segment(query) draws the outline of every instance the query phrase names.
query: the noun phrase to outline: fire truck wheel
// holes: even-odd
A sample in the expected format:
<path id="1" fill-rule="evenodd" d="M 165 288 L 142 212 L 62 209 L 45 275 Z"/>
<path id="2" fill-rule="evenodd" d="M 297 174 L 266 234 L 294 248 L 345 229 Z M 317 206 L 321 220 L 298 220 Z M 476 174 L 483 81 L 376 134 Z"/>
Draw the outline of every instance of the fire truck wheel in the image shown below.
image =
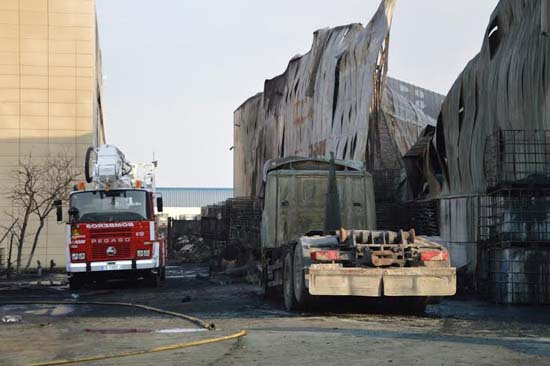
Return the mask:
<path id="1" fill-rule="evenodd" d="M 293 276 L 294 294 L 296 301 L 296 307 L 300 309 L 304 309 L 310 304 L 311 300 L 311 296 L 305 282 L 304 267 L 303 253 L 300 244 L 296 244 L 294 252 L 293 271 Z"/>
<path id="2" fill-rule="evenodd" d="M 155 288 L 160 286 L 161 277 L 160 272 L 160 268 L 158 273 L 153 273 L 151 272 L 146 279 L 148 285 Z"/>
<path id="3" fill-rule="evenodd" d="M 167 280 L 166 279 L 166 267 L 164 266 L 163 265 L 160 269 L 160 279 L 163 281 Z"/>
<path id="4" fill-rule="evenodd" d="M 71 277 L 70 279 L 69 277 L 69 285 L 70 289 L 76 291 L 82 288 L 82 281 L 79 279 L 75 277 Z"/>
<path id="5" fill-rule="evenodd" d="M 293 252 L 291 249 L 285 256 L 284 260 L 283 269 L 283 295 L 285 307 L 287 311 L 291 311 L 296 309 L 296 301 L 294 293 L 293 268 Z"/>

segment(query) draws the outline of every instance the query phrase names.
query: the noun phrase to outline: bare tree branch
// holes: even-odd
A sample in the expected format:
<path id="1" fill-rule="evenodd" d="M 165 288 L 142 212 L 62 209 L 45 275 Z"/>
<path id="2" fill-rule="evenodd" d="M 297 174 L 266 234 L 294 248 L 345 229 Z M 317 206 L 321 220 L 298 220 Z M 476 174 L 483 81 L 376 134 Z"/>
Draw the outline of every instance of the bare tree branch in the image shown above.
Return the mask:
<path id="1" fill-rule="evenodd" d="M 17 182 L 5 196 L 13 202 L 17 213 L 6 213 L 11 219 L 10 221 L 15 223 L 14 232 L 17 247 L 16 272 L 20 273 L 22 268 L 21 261 L 26 239 L 28 235 L 30 221 L 33 216 L 38 219 L 38 227 L 32 235 L 32 244 L 25 268 L 29 268 L 32 262 L 39 239 L 48 218 L 55 208 L 55 200 L 67 201 L 70 188 L 79 175 L 74 166 L 74 160 L 70 157 L 61 155 L 49 158 L 44 162 L 38 162 L 30 156 L 19 165 L 12 173 L 17 177 Z"/>

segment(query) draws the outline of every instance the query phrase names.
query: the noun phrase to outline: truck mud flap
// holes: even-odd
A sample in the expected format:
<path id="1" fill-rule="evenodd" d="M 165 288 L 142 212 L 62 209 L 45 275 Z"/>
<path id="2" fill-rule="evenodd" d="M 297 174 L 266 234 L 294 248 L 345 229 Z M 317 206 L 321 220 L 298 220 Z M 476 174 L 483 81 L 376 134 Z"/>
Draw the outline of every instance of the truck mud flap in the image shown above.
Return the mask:
<path id="1" fill-rule="evenodd" d="M 456 292 L 456 270 L 452 268 L 392 268 L 386 269 L 364 268 L 346 268 L 336 265 L 312 265 L 309 271 L 309 291 L 311 295 L 328 296 L 361 296 L 370 297 L 393 296 L 453 296 Z"/>
<path id="2" fill-rule="evenodd" d="M 456 294 L 456 270 L 453 268 L 398 268 L 393 269 L 388 269 L 384 275 L 383 280 L 383 292 L 385 296 L 451 296 Z"/>
<path id="3" fill-rule="evenodd" d="M 309 291 L 311 295 L 332 296 L 354 296 L 377 297 L 382 296 L 382 283 L 385 270 L 379 269 L 362 269 L 334 267 L 324 268 L 316 268 L 314 264 L 310 269 L 309 274 Z"/>

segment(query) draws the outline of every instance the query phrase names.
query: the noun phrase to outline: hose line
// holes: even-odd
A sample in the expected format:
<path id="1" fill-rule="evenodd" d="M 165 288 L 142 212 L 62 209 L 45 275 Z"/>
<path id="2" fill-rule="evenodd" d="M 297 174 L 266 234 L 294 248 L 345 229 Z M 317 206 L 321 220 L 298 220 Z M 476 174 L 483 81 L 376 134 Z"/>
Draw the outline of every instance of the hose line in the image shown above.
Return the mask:
<path id="1" fill-rule="evenodd" d="M 162 346 L 150 349 L 133 351 L 109 355 L 100 355 L 68 360 L 57 360 L 41 363 L 32 364 L 31 366 L 46 366 L 65 365 L 86 362 L 96 361 L 155 353 L 216 343 L 240 338 L 247 335 L 246 329 L 239 332 L 225 336 Z M 208 323 L 198 318 L 177 312 L 168 311 L 145 305 L 120 302 L 75 301 L 0 301 L 0 305 L 86 305 L 117 306 L 132 307 L 172 316 L 186 320 L 200 326 L 205 329 L 210 330 L 214 330 L 216 326 L 212 323 Z"/>

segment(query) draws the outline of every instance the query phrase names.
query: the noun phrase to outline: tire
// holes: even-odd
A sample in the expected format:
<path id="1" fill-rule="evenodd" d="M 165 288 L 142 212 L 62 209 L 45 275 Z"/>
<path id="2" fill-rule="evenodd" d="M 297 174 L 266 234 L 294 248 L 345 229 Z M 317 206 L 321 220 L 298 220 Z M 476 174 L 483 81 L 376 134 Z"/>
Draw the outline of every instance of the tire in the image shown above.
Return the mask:
<path id="1" fill-rule="evenodd" d="M 160 269 L 160 279 L 161 281 L 165 281 L 166 279 L 166 267 L 164 266 L 163 265 Z"/>
<path id="2" fill-rule="evenodd" d="M 296 308 L 301 309 L 305 309 L 310 305 L 311 301 L 311 296 L 305 282 L 304 267 L 303 253 L 300 244 L 296 244 L 294 251 L 293 262 L 293 276 L 294 294 L 295 298 Z"/>
<path id="3" fill-rule="evenodd" d="M 291 249 L 285 256 L 284 260 L 283 269 L 283 297 L 286 310 L 290 312 L 297 309 L 296 298 L 294 294 L 293 265 L 293 252 Z"/>
<path id="4" fill-rule="evenodd" d="M 160 287 L 161 281 L 161 277 L 160 270 L 159 268 L 159 272 L 155 273 L 151 272 L 146 278 L 146 280 L 147 284 L 151 287 L 156 288 Z"/>
<path id="5" fill-rule="evenodd" d="M 410 308 L 411 314 L 412 314 L 416 315 L 425 313 L 426 309 L 427 306 L 429 302 L 429 298 L 427 297 L 419 297 L 413 299 Z"/>
<path id="6" fill-rule="evenodd" d="M 91 146 L 87 149 L 85 157 L 85 169 L 84 167 L 85 173 L 85 178 L 87 183 L 92 183 L 93 176 L 90 173 L 90 164 L 91 156 L 92 152 L 95 152 L 95 148 Z"/>
<path id="7" fill-rule="evenodd" d="M 83 284 L 81 280 L 82 279 L 77 278 L 73 276 L 69 278 L 69 288 L 74 291 L 77 291 L 81 289 Z"/>

